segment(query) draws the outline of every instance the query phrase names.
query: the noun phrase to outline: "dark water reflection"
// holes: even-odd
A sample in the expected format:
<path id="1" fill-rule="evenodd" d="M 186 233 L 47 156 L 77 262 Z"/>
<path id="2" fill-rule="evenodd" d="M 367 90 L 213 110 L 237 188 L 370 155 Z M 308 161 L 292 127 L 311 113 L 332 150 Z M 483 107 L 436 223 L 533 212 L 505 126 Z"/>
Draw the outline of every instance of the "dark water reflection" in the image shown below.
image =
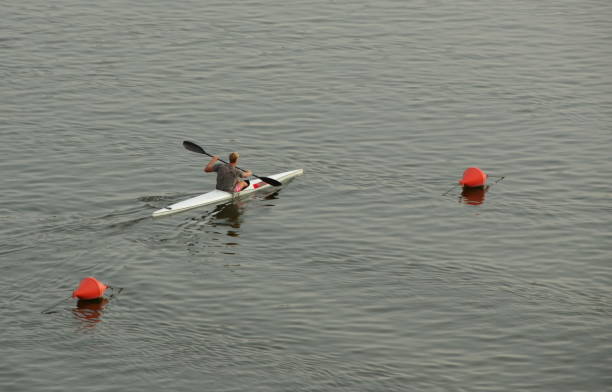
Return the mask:
<path id="1" fill-rule="evenodd" d="M 280 189 L 270 194 L 265 196 L 264 199 L 267 200 L 274 200 L 279 198 Z"/>
<path id="2" fill-rule="evenodd" d="M 98 299 L 88 300 L 79 300 L 76 305 L 72 310 L 73 315 L 79 320 L 83 322 L 83 327 L 93 327 L 102 320 L 102 317 L 104 309 L 109 302 L 108 298 L 103 297 Z"/>
<path id="3" fill-rule="evenodd" d="M 460 201 L 466 204 L 471 205 L 479 205 L 484 203 L 485 199 L 485 195 L 490 187 L 464 187 L 461 194 Z"/>
<path id="4" fill-rule="evenodd" d="M 243 222 L 245 210 L 247 209 L 248 200 L 234 200 L 233 202 L 216 206 L 214 210 L 208 215 L 213 217 L 210 224 L 214 227 L 220 227 L 227 226 L 233 229 L 240 229 Z M 274 192 L 263 196 L 263 200 L 274 200 L 279 198 L 280 189 Z M 239 230 L 230 230 L 227 231 L 227 235 L 231 237 L 239 237 Z"/>
<path id="5" fill-rule="evenodd" d="M 240 229 L 243 218 L 246 202 L 242 201 L 235 201 L 235 202 L 223 205 L 217 206 L 212 214 L 214 217 L 211 224 L 216 227 L 221 226 L 228 226 L 234 229 Z M 234 237 L 238 237 L 240 233 L 236 230 L 228 230 L 228 235 Z"/>

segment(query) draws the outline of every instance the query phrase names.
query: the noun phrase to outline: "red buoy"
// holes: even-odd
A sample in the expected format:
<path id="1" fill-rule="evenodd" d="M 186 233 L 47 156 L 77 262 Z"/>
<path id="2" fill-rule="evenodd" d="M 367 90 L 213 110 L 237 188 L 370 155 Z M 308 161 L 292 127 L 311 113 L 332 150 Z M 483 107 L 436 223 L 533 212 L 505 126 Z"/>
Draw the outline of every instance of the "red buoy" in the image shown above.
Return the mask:
<path id="1" fill-rule="evenodd" d="M 80 282 L 79 286 L 72 294 L 72 298 L 78 298 L 82 300 L 87 300 L 96 299 L 102 297 L 105 291 L 109 287 L 92 277 L 86 277 Z"/>
<path id="2" fill-rule="evenodd" d="M 488 177 L 482 170 L 476 167 L 471 167 L 466 169 L 463 174 L 463 179 L 459 180 L 459 184 L 463 185 L 465 187 L 481 187 L 485 185 Z"/>

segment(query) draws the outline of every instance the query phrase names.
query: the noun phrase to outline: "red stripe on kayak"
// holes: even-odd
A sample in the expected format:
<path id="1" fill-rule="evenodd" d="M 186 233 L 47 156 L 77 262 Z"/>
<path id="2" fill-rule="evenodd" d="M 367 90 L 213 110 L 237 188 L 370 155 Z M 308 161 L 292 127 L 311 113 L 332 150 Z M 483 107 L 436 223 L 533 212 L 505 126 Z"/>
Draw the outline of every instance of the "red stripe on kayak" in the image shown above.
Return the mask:
<path id="1" fill-rule="evenodd" d="M 261 181 L 261 182 L 254 184 L 253 187 L 255 189 L 257 189 L 268 184 L 264 183 L 266 182 Z"/>

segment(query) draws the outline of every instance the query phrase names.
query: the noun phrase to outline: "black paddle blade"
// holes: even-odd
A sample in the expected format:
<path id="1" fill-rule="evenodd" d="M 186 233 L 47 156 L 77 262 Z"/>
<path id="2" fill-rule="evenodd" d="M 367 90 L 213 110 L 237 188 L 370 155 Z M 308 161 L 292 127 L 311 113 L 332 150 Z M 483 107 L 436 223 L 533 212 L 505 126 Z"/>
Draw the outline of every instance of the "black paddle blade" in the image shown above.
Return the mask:
<path id="1" fill-rule="evenodd" d="M 198 145 L 190 141 L 184 141 L 183 144 L 184 148 L 193 152 L 194 152 L 207 155 L 203 148 L 202 148 Z"/>
<path id="2" fill-rule="evenodd" d="M 277 187 L 282 186 L 282 183 L 274 179 L 266 177 L 256 177 L 267 183 L 270 185 Z"/>
<path id="3" fill-rule="evenodd" d="M 184 148 L 193 152 L 211 156 L 213 155 L 208 154 L 204 149 L 195 143 L 190 141 L 185 140 L 183 143 Z M 269 184 L 273 186 L 278 187 L 282 186 L 282 183 L 276 180 L 266 177 L 254 176 Z M 227 163 L 220 159 L 218 160 L 222 162 Z M 237 168 L 239 169 L 244 171 L 243 169 Z"/>

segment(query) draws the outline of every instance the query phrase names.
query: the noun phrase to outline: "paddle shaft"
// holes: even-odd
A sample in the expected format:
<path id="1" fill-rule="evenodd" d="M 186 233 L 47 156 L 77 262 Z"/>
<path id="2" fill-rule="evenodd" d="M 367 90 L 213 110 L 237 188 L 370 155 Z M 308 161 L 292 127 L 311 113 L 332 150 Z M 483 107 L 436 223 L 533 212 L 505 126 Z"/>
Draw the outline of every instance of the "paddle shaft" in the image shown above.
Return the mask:
<path id="1" fill-rule="evenodd" d="M 193 152 L 204 154 L 210 157 L 214 157 L 214 156 L 205 151 L 202 147 L 192 142 L 188 141 L 184 141 L 183 146 L 187 149 Z M 258 178 L 267 183 L 273 186 L 282 186 L 282 183 L 278 181 L 271 178 L 266 177 L 262 177 L 252 174 L 254 177 Z M 246 173 L 246 170 L 236 166 L 236 168 Z M 227 162 L 219 158 L 217 159 L 227 165 Z"/>
<path id="2" fill-rule="evenodd" d="M 248 170 L 245 170 L 237 166 L 235 167 L 243 172 L 245 172 Z M 205 151 L 204 150 L 204 154 L 205 154 L 211 157 L 215 157 L 214 156 L 210 154 Z M 229 163 L 219 158 L 218 159 L 219 161 L 224 163 L 226 164 Z M 254 177 L 261 178 L 257 176 L 253 174 Z"/>

